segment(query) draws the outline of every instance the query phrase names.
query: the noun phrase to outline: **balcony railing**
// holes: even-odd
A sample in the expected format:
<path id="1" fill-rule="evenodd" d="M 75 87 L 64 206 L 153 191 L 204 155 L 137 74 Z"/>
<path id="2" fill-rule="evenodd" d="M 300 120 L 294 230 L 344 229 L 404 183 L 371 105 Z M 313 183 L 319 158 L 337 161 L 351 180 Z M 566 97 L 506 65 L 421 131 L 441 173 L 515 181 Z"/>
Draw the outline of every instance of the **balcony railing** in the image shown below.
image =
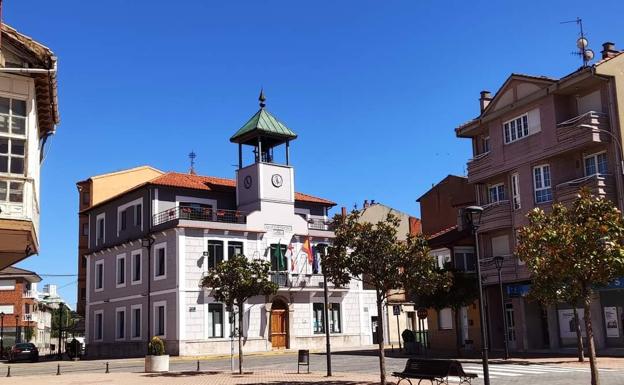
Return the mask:
<path id="1" fill-rule="evenodd" d="M 286 287 L 290 287 L 290 281 L 287 272 L 271 272 L 270 274 L 271 282 L 275 283 L 276 284 L 281 288 Z"/>
<path id="2" fill-rule="evenodd" d="M 613 175 L 601 174 L 592 175 L 572 180 L 559 184 L 555 188 L 556 201 L 566 204 L 575 201 L 578 197 L 579 191 L 583 188 L 587 188 L 595 196 L 603 198 L 614 199 L 614 179 Z"/>
<path id="3" fill-rule="evenodd" d="M 174 220 L 188 220 L 208 222 L 234 223 L 239 224 L 246 224 L 246 214 L 240 211 L 232 210 L 206 208 L 188 207 L 176 207 L 158 213 L 153 216 L 153 225 L 156 226 Z"/>
<path id="4" fill-rule="evenodd" d="M 22 292 L 22 298 L 37 298 L 37 291 L 33 290 L 27 290 Z"/>
<path id="5" fill-rule="evenodd" d="M 332 221 L 328 221 L 323 219 L 314 218 L 310 218 L 309 220 L 308 218 L 308 229 L 319 230 L 323 230 L 330 231 L 334 230 L 334 226 Z"/>
<path id="6" fill-rule="evenodd" d="M 610 141 L 608 115 L 601 112 L 589 111 L 582 114 L 557 124 L 557 140 L 560 142 L 577 142 L 581 143 L 590 142 L 606 142 Z"/>
<path id="7" fill-rule="evenodd" d="M 501 200 L 503 201 L 494 202 L 483 206 L 483 211 L 479 231 L 487 231 L 499 228 L 511 226 L 511 205 L 509 200 Z"/>
<path id="8" fill-rule="evenodd" d="M 524 264 L 514 255 L 503 255 L 503 261 L 501 269 L 501 278 L 502 282 L 515 281 L 526 279 L 530 276 L 528 271 Z M 484 284 L 493 284 L 498 283 L 498 270 L 496 267 L 493 257 L 485 257 L 480 260 L 481 271 L 482 279 Z"/>
<path id="9" fill-rule="evenodd" d="M 25 322 L 39 322 L 39 318 L 37 314 L 35 313 L 24 313 L 26 314 L 22 314 L 22 321 Z"/>
<path id="10" fill-rule="evenodd" d="M 281 288 L 312 288 L 323 289 L 323 274 L 308 274 L 290 273 L 283 271 L 285 272 L 270 272 L 271 281 L 276 284 Z M 330 281 L 327 287 L 333 288 L 334 286 Z"/>
<path id="11" fill-rule="evenodd" d="M 473 175 L 480 172 L 485 170 L 490 167 L 490 156 L 489 158 L 490 151 L 483 153 L 477 155 L 473 158 L 468 161 L 467 166 L 469 175 Z"/>

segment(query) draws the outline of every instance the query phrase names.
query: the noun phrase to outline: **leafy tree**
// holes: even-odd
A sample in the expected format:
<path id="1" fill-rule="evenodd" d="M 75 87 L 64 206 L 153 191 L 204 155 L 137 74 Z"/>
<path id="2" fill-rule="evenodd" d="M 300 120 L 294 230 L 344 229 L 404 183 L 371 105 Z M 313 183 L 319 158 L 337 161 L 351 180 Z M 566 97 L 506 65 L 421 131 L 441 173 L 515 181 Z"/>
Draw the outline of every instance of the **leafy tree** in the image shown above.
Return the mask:
<path id="1" fill-rule="evenodd" d="M 67 306 L 63 305 L 56 308 L 51 309 L 51 338 L 58 338 L 59 326 L 62 322 L 62 326 L 64 334 L 68 331 L 72 331 L 75 329 L 76 323 L 80 316 L 75 312 L 69 309 Z"/>
<path id="2" fill-rule="evenodd" d="M 375 224 L 360 221 L 360 212 L 356 210 L 345 217 L 336 216 L 334 220 L 337 224 L 334 241 L 323 260 L 323 272 L 336 286 L 347 286 L 352 279 L 361 280 L 364 285 L 375 289 L 378 320 L 378 343 L 381 384 L 386 384 L 386 375 L 383 330 L 383 302 L 390 295 L 406 287 L 413 289 L 418 293 L 431 293 L 439 287 L 447 284 L 448 276 L 435 273 L 435 260 L 430 256 L 426 239 L 421 236 L 408 236 L 407 241 L 399 241 L 397 236 L 400 220 L 390 213 L 386 219 Z"/>
<path id="3" fill-rule="evenodd" d="M 528 214 L 529 224 L 520 230 L 517 254 L 526 264 L 533 277 L 538 283 L 539 290 L 544 290 L 556 298 L 556 294 L 551 292 L 559 287 L 567 287 L 566 295 L 574 296 L 578 294 L 583 304 L 591 373 L 591 385 L 600 385 L 596 363 L 595 350 L 591 314 L 591 306 L 594 287 L 608 284 L 616 278 L 624 273 L 624 225 L 620 211 L 608 200 L 592 196 L 588 190 L 582 189 L 579 197 L 569 208 L 560 204 L 554 204 L 551 213 L 546 215 L 543 210 L 536 208 Z"/>
<path id="4" fill-rule="evenodd" d="M 259 295 L 272 295 L 277 292 L 278 286 L 269 280 L 269 272 L 271 267 L 270 262 L 262 260 L 249 260 L 243 255 L 236 255 L 226 260 L 219 263 L 216 267 L 209 269 L 201 283 L 203 287 L 211 289 L 211 294 L 217 301 L 225 304 L 229 311 L 233 310 L 236 305 L 238 308 L 239 328 L 242 328 L 244 313 L 244 303 L 252 297 Z M 239 373 L 242 374 L 243 370 L 243 354 L 242 333 L 239 329 L 238 335 L 239 355 Z"/>
<path id="5" fill-rule="evenodd" d="M 455 324 L 455 328 L 457 332 L 456 344 L 457 354 L 460 355 L 461 342 L 459 310 L 463 307 L 473 304 L 478 298 L 478 283 L 476 278 L 476 274 L 457 270 L 452 268 L 447 268 L 442 270 L 438 270 L 438 274 L 451 274 L 451 280 L 450 287 L 446 287 L 442 286 L 433 292 L 424 294 L 416 297 L 415 301 L 419 306 L 439 310 L 446 308 L 450 308 L 454 311 Z"/>

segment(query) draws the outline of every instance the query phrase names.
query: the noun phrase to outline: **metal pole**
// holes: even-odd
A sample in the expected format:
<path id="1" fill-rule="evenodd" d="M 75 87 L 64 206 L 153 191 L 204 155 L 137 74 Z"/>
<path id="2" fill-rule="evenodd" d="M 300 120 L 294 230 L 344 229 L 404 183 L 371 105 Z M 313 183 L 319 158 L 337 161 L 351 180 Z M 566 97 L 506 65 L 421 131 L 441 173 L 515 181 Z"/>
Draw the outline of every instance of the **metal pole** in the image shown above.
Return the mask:
<path id="1" fill-rule="evenodd" d="M 0 357 L 1 359 L 4 355 L 4 346 L 3 339 L 4 319 L 4 313 L 3 313 L 1 314 L 0 315 Z"/>
<path id="2" fill-rule="evenodd" d="M 399 316 L 397 313 L 396 317 L 397 325 L 397 332 L 399 344 L 399 351 L 402 351 L 401 339 L 400 326 L 399 320 Z"/>
<path id="3" fill-rule="evenodd" d="M 63 308 L 63 306 L 62 301 L 59 305 L 59 316 L 58 337 L 57 359 L 62 359 L 61 347 L 62 331 Z"/>
<path id="4" fill-rule="evenodd" d="M 323 274 L 324 290 L 324 322 L 326 342 L 326 350 L 327 372 L 327 377 L 332 377 L 331 354 L 330 332 L 329 329 L 329 312 L 328 310 L 329 306 L 328 299 L 329 295 L 328 294 L 327 279 L 325 274 Z M 325 251 L 326 254 L 326 248 Z"/>
<path id="5" fill-rule="evenodd" d="M 502 320 L 504 328 L 504 358 L 506 361 L 509 357 L 508 342 L 508 334 L 506 318 L 504 302 L 503 293 L 502 281 L 501 276 L 501 270 L 499 267 L 498 272 L 499 285 L 501 300 Z"/>
<path id="6" fill-rule="evenodd" d="M 475 244 L 476 260 L 478 287 L 478 295 L 480 310 L 480 315 L 482 347 L 482 360 L 484 379 L 484 385 L 490 385 L 488 354 L 487 331 L 486 333 L 485 318 L 481 276 L 481 272 L 479 250 L 479 238 L 476 229 L 473 224 L 473 232 L 475 239 Z"/>

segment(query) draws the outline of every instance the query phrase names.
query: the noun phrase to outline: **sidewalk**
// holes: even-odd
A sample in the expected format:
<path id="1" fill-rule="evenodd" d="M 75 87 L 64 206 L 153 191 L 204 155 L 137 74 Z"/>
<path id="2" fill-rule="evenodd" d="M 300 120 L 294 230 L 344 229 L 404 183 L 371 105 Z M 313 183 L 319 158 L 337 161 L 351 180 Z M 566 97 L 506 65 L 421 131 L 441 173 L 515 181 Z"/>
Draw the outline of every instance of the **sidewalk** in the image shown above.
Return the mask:
<path id="1" fill-rule="evenodd" d="M 299 374 L 295 372 L 256 371 L 239 375 L 222 372 L 189 372 L 156 374 L 138 373 L 114 373 L 106 374 L 98 373 L 78 374 L 35 376 L 22 376 L 18 378 L 0 378 L 0 384 L 14 384 L 18 382 L 57 385 L 107 384 L 124 385 L 158 384 L 169 385 L 209 385 L 262 384 L 270 383 L 274 385 L 305 384 L 350 385 L 366 385 L 378 383 L 379 379 L 378 375 L 369 375 L 349 373 L 336 373 L 331 379 L 320 373 Z"/>

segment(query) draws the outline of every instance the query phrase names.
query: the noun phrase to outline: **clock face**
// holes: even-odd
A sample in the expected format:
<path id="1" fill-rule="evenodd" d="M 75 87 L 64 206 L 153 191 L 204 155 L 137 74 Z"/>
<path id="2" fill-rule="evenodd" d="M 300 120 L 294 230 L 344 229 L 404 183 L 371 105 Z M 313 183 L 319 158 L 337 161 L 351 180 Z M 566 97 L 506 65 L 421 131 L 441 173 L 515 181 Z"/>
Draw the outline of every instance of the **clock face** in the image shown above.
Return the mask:
<path id="1" fill-rule="evenodd" d="M 246 175 L 244 179 L 244 186 L 247 190 L 248 189 L 251 187 L 252 183 L 252 177 L 250 175 Z"/>
<path id="2" fill-rule="evenodd" d="M 272 184 L 277 188 L 281 187 L 283 183 L 283 180 L 281 175 L 277 174 L 273 174 L 271 178 Z"/>

